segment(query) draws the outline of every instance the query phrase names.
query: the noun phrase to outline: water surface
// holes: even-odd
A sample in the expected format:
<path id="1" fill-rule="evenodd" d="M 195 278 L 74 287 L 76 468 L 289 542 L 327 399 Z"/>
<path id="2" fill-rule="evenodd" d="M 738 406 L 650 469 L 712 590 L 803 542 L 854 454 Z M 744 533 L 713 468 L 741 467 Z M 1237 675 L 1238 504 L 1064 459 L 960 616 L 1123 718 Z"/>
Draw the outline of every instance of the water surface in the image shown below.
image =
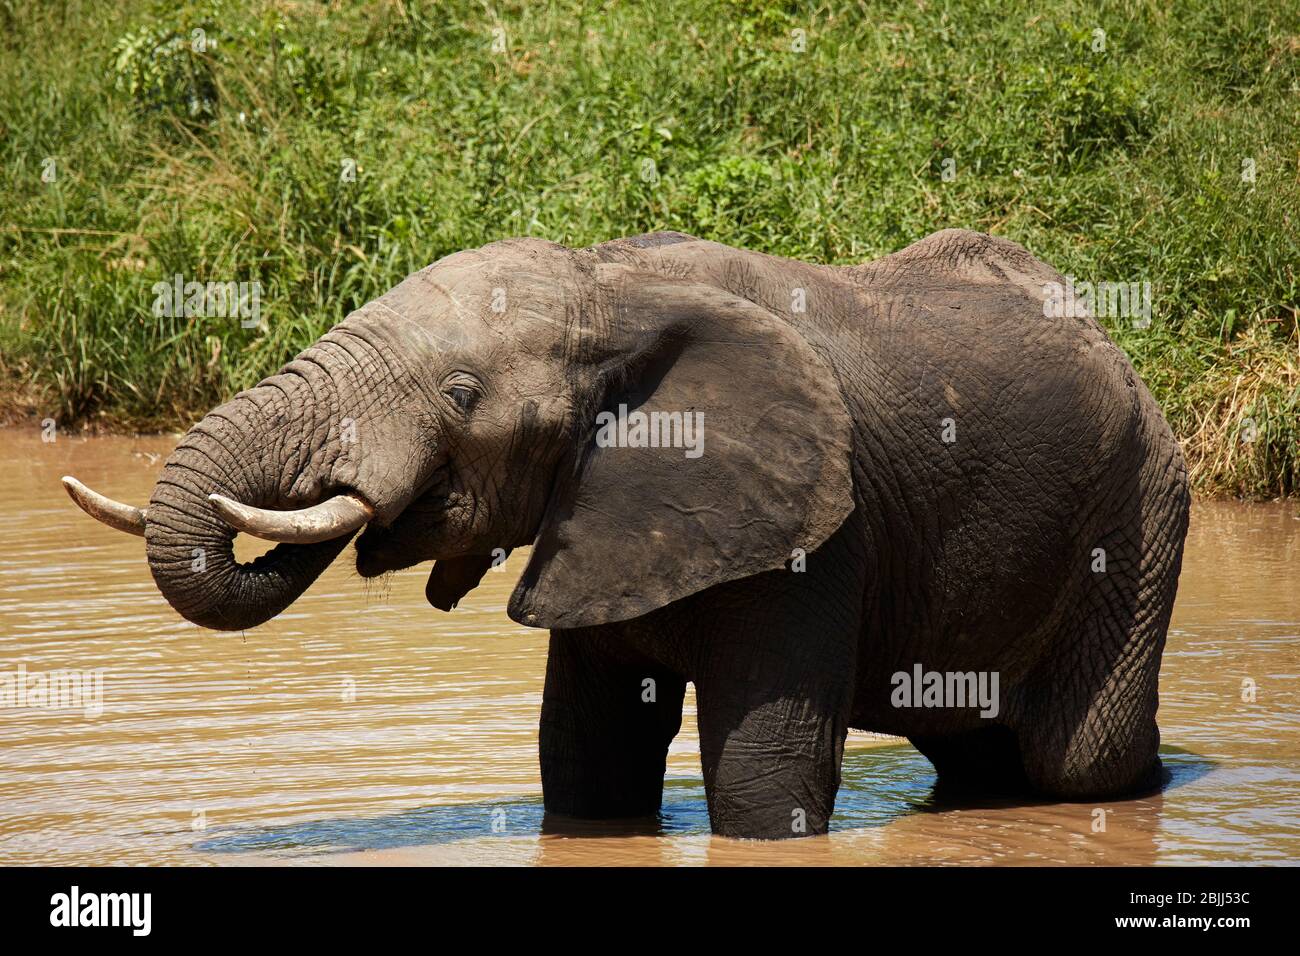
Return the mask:
<path id="1" fill-rule="evenodd" d="M 1160 795 L 1099 805 L 1042 803 L 953 807 L 934 802 L 932 767 L 903 741 L 851 734 L 831 835 L 770 845 L 710 837 L 691 694 L 670 758 L 662 822 L 642 832 L 594 825 L 581 834 L 543 833 L 536 742 L 547 634 L 511 623 L 504 608 L 522 562 L 518 553 L 449 615 L 431 610 L 422 597 L 427 564 L 368 586 L 355 574 L 348 551 L 286 614 L 243 635 L 207 632 L 181 620 L 157 593 L 144 560 L 142 541 L 96 524 L 76 510 L 58 483 L 65 472 L 120 500 L 144 505 L 172 438 L 68 438 L 47 445 L 32 433 L 0 429 L 0 673 L 102 672 L 102 710 L 0 707 L 0 864 L 130 864 L 369 863 L 412 864 L 792 864 L 1293 863 L 1300 859 L 1300 523 L 1297 504 L 1198 503 L 1194 509 L 1182 581 L 1161 676 L 1162 753 L 1171 781 Z M 260 550 L 240 540 L 242 557 Z"/>

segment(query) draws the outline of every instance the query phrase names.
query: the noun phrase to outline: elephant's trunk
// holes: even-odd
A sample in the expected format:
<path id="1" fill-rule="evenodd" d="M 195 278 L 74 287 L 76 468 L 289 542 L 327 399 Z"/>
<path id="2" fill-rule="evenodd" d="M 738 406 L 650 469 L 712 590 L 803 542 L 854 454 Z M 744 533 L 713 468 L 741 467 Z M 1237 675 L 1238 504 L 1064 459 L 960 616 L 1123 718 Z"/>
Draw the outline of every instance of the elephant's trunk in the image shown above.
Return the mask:
<path id="1" fill-rule="evenodd" d="M 303 507 L 336 489 L 326 488 L 331 462 L 339 453 L 327 446 L 338 434 L 321 412 L 310 382 L 300 374 L 280 374 L 212 411 L 190 430 L 168 459 L 150 500 L 145 538 L 150 569 L 160 590 L 177 612 L 198 625 L 219 630 L 238 630 L 258 626 L 287 607 L 316 579 L 349 542 L 351 533 L 313 544 L 282 544 L 246 566 L 235 562 L 233 544 L 236 531 L 216 510 L 208 496 L 218 494 L 253 507 Z"/>
<path id="2" fill-rule="evenodd" d="M 261 624 L 287 607 L 321 574 L 365 522 L 388 527 L 433 479 L 441 452 L 436 431 L 423 411 L 427 389 L 417 368 L 396 358 L 411 349 L 406 339 L 394 344 L 360 311 L 328 333 L 276 375 L 211 412 L 188 432 L 163 467 L 147 510 L 108 500 L 69 476 L 63 482 L 71 498 L 90 515 L 119 530 L 144 535 L 151 573 L 166 599 L 183 616 L 202 627 L 238 631 Z M 235 562 L 233 543 L 237 530 L 284 543 L 246 566 Z"/>

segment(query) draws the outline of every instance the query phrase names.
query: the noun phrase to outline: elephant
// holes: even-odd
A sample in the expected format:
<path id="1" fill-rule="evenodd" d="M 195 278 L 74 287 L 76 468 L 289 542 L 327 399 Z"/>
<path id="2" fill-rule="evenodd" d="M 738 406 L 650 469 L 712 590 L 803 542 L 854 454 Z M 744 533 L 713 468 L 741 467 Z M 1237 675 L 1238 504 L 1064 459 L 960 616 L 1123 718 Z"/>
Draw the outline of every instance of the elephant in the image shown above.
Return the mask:
<path id="1" fill-rule="evenodd" d="M 832 266 L 785 259 L 665 231 L 575 248 L 533 238 L 508 239 L 444 257 L 353 312 L 274 375 L 211 411 L 189 430 L 166 461 L 146 508 L 123 505 L 65 478 L 74 500 L 99 520 L 143 537 L 152 577 L 171 606 L 192 623 L 223 631 L 253 628 L 288 607 L 355 538 L 356 570 L 367 579 L 432 560 L 426 599 L 450 612 L 511 549 L 532 548 L 507 608 L 515 623 L 550 630 L 539 731 L 540 779 L 549 820 L 651 818 L 660 813 L 668 746 L 680 728 L 686 683 L 695 685 L 702 769 L 711 828 L 720 836 L 773 839 L 826 833 L 832 816 L 849 728 L 905 737 L 932 762 L 944 793 L 1098 801 L 1160 787 L 1157 677 L 1182 559 L 1189 504 L 1188 477 L 1179 446 L 1152 396 L 1097 320 L 1080 307 L 1055 316 L 1044 298 L 1064 277 L 1016 242 L 949 228 L 864 265 Z M 236 563 L 232 542 L 239 531 L 279 543 L 252 563 Z"/>

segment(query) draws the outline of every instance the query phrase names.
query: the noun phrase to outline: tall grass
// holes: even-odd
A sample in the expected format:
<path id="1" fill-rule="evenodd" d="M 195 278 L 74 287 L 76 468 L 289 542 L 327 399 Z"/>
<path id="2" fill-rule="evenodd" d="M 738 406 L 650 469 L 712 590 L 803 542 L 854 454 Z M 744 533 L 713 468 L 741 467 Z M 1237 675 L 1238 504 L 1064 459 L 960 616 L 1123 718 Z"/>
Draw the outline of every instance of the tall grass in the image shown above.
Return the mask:
<path id="1" fill-rule="evenodd" d="M 1110 3 L 973 0 L 763 4 L 746 0 L 660 0 L 654 4 L 418 2 L 306 3 L 0 0 L 0 363 L 14 393 L 69 426 L 174 427 L 271 371 L 349 311 L 443 254 L 510 235 L 533 235 L 576 246 L 663 227 L 786 256 L 849 264 L 887 253 L 941 227 L 960 226 L 1007 235 L 1080 280 L 1152 282 L 1156 311 L 1149 329 L 1116 319 L 1111 329 L 1167 412 L 1202 492 L 1268 496 L 1300 491 L 1300 279 L 1300 9 L 1268 0 Z M 178 273 L 202 281 L 260 281 L 264 322 L 244 330 L 236 319 L 157 318 L 150 287 Z M 344 160 L 355 161 L 355 183 L 341 178 Z"/>

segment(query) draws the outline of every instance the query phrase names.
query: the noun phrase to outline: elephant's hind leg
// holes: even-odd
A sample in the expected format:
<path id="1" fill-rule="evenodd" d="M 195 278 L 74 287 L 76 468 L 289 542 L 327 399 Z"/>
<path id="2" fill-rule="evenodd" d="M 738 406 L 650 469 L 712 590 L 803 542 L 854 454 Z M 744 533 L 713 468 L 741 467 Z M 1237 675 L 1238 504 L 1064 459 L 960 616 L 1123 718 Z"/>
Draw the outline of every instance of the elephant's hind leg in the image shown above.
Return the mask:
<path id="1" fill-rule="evenodd" d="M 1186 523 L 1185 488 L 1173 484 L 1164 497 L 1143 507 L 1144 519 L 1126 524 L 1097 543 L 1107 556 L 1105 571 L 1090 569 L 1069 624 L 1072 632 L 1061 637 L 1057 651 L 1025 689 L 1017 724 L 1026 771 L 1035 788 L 1046 795 L 1068 799 L 1108 798 L 1153 789 L 1161 783 L 1157 718 L 1159 669 L 1176 590 Z"/>
<path id="2" fill-rule="evenodd" d="M 593 629 L 551 632 L 539 736 L 544 805 L 548 813 L 587 819 L 618 819 L 654 815 L 660 808 L 667 750 L 680 727 L 685 679 Z"/>
<path id="3" fill-rule="evenodd" d="M 1032 718 L 1032 724 L 1021 729 L 1025 769 L 1034 790 L 1046 796 L 1067 800 L 1107 799 L 1154 789 L 1160 782 L 1161 765 L 1157 753 L 1160 737 L 1155 719 L 1156 703 L 1156 667 L 1143 666 L 1138 673 L 1110 676 L 1090 700 L 1062 706 L 1057 695 L 1056 713 Z M 1078 694 L 1079 687 L 1070 687 L 1061 694 Z"/>

